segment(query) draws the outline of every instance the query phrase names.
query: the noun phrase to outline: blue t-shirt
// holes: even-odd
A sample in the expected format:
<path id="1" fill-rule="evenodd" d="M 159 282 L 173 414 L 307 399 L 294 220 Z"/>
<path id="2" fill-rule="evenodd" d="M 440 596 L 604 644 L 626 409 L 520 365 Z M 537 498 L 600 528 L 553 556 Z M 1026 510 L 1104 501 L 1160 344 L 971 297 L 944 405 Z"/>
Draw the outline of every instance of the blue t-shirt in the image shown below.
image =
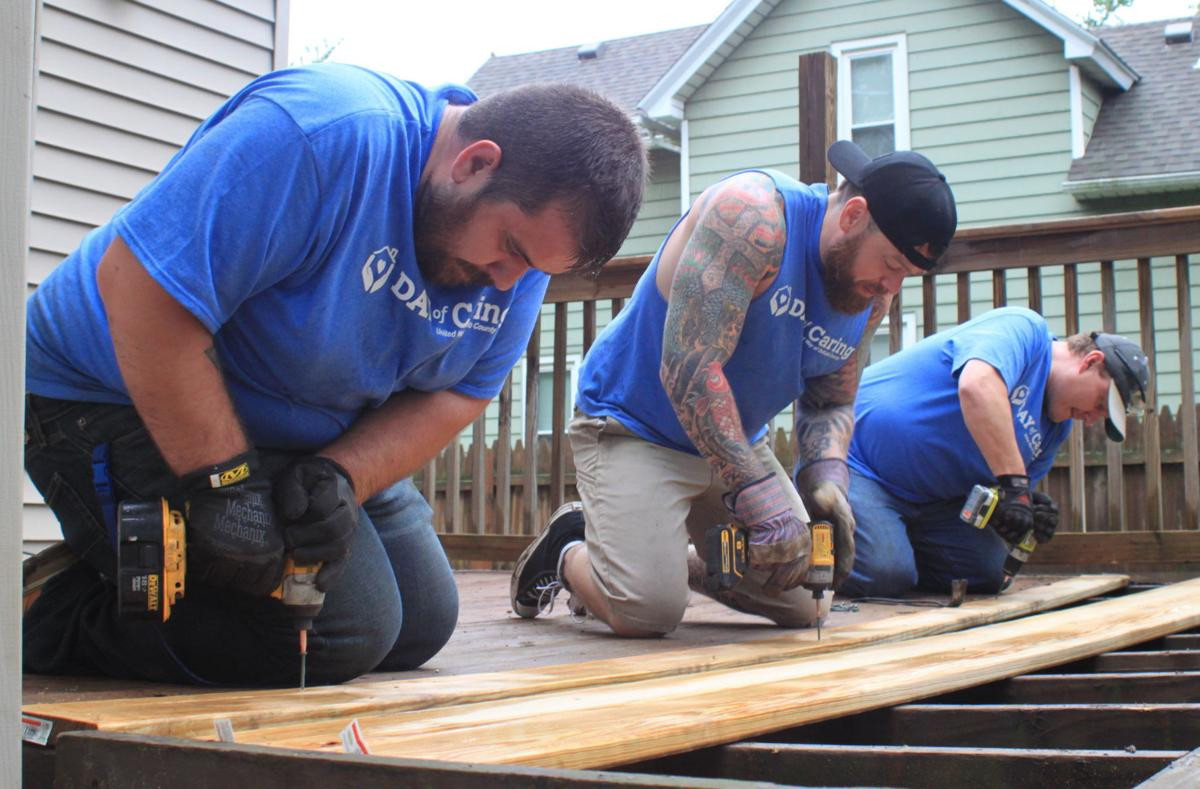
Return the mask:
<path id="1" fill-rule="evenodd" d="M 820 230 L 827 204 L 825 185 L 805 185 L 780 173 L 764 170 L 784 198 L 787 235 L 781 268 L 773 284 L 750 302 L 738 344 L 724 366 L 748 440 L 754 443 L 765 434 L 767 422 L 805 391 L 805 381 L 840 369 L 857 347 L 870 315 L 870 308 L 853 315 L 838 313 L 827 301 L 821 279 Z M 667 303 L 657 287 L 656 276 L 662 246 L 637 284 L 629 303 L 603 331 L 585 358 L 579 376 L 578 408 L 591 416 L 612 416 L 642 438 L 679 451 L 699 454 L 679 421 L 659 378 Z"/>
<path id="2" fill-rule="evenodd" d="M 425 282 L 415 259 L 412 220 L 416 189 L 447 103 L 470 104 L 476 96 L 464 87 L 448 86 L 433 90 L 353 66 L 325 65 L 277 71 L 255 80 L 216 110 L 154 179 L 48 276 L 28 303 L 27 389 L 35 394 L 64 399 L 114 403 L 130 403 L 117 365 L 95 274 L 102 255 L 118 233 L 157 282 L 212 333 L 226 384 L 251 440 L 257 445 L 295 449 L 318 449 L 344 432 L 364 410 L 376 407 L 400 390 L 452 390 L 478 398 L 493 398 L 526 346 L 548 282 L 546 274 L 529 270 L 508 293 L 491 288 L 444 288 Z"/>
<path id="3" fill-rule="evenodd" d="M 849 465 L 900 498 L 917 504 L 964 497 L 975 484 L 989 483 L 995 479 L 964 421 L 958 394 L 958 377 L 966 362 L 979 358 L 997 370 L 1008 389 L 1017 444 L 1029 475 L 1035 483 L 1047 474 L 1058 448 L 1070 433 L 1071 421 L 1053 422 L 1045 412 L 1045 391 L 1050 369 L 1053 338 L 1042 316 L 1025 308 L 1010 307 L 993 310 L 956 327 L 933 335 L 865 369 L 856 402 L 855 426 L 848 458 Z"/>

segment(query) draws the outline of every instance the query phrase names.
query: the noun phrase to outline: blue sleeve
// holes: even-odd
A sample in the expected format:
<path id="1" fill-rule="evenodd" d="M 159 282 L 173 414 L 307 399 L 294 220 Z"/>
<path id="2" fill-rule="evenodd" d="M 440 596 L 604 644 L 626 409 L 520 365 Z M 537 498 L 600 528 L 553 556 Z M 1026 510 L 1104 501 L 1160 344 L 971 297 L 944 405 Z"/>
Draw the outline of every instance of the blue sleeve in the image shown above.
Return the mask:
<path id="1" fill-rule="evenodd" d="M 951 373 L 956 379 L 967 362 L 976 359 L 986 362 L 1000 374 L 1009 392 L 1013 391 L 1028 366 L 1038 362 L 1051 340 L 1045 325 L 1034 313 L 1018 314 L 996 315 L 993 319 L 981 321 L 969 331 L 960 332 L 946 343 L 946 351 L 951 357 Z"/>
<path id="2" fill-rule="evenodd" d="M 473 397 L 492 399 L 499 393 L 509 373 L 527 349 L 530 338 L 535 328 L 549 280 L 549 276 L 539 271 L 531 270 L 520 279 L 516 286 L 517 291 L 494 341 L 486 353 L 482 355 L 469 372 L 452 390 Z"/>
<path id="3" fill-rule="evenodd" d="M 315 243 L 321 199 L 314 161 L 307 138 L 284 111 L 266 99 L 250 98 L 197 136 L 114 220 L 117 231 L 149 273 L 171 295 L 214 334 L 243 302 L 279 281 L 300 267 Z"/>

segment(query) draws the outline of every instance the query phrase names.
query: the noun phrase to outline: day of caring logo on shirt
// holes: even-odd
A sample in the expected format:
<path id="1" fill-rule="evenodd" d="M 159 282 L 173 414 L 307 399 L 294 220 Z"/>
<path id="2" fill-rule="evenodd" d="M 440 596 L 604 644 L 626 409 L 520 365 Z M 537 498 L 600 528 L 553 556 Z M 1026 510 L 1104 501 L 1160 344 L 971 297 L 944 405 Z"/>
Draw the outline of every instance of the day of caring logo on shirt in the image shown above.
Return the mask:
<path id="1" fill-rule="evenodd" d="M 439 335 L 453 337 L 458 336 L 468 329 L 494 334 L 500 329 L 508 310 L 487 302 L 483 297 L 473 302 L 465 301 L 443 306 L 434 306 L 426 289 L 418 287 L 416 282 L 403 271 L 399 271 L 388 291 L 409 309 L 435 324 L 435 330 Z M 361 271 L 364 290 L 367 294 L 377 293 L 387 285 L 396 269 L 398 251 L 396 247 L 384 246 L 370 253 Z"/>
<path id="2" fill-rule="evenodd" d="M 1043 437 L 1038 425 L 1038 421 L 1028 410 L 1026 406 L 1030 391 L 1027 385 L 1022 384 L 1016 387 L 1010 397 L 1010 402 L 1017 408 L 1016 415 L 1016 421 L 1023 431 L 1023 437 L 1031 452 L 1031 461 L 1037 459 L 1041 453 L 1043 442 Z"/>
<path id="3" fill-rule="evenodd" d="M 845 361 L 854 351 L 856 346 L 830 334 L 825 327 L 808 320 L 806 316 L 806 305 L 803 299 L 793 297 L 791 285 L 785 285 L 775 289 L 770 298 L 769 305 L 771 314 L 776 317 L 787 317 L 799 319 L 803 324 L 803 334 L 807 345 L 823 355 L 836 360 Z"/>
<path id="4" fill-rule="evenodd" d="M 384 286 L 396 265 L 396 257 L 399 251 L 395 248 L 385 246 L 371 253 L 368 257 L 362 269 L 362 276 L 364 289 L 368 294 L 376 292 Z"/>

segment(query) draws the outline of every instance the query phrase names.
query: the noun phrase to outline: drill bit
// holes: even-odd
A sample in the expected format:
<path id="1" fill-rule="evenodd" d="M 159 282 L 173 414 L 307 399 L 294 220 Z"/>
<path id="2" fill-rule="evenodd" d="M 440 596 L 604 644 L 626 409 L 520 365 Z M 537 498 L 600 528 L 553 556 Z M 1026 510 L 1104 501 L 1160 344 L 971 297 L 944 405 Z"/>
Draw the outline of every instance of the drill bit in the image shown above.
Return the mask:
<path id="1" fill-rule="evenodd" d="M 300 691 L 305 690 L 306 684 L 306 669 L 307 647 L 307 629 L 301 628 L 299 631 L 299 648 L 301 661 L 300 666 Z"/>

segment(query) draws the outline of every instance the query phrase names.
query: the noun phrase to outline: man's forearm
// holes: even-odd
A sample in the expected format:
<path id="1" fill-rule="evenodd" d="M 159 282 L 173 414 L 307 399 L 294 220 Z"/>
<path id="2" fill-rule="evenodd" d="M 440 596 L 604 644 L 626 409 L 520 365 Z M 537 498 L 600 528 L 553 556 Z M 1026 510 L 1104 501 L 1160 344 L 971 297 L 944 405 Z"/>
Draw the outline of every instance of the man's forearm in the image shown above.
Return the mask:
<path id="1" fill-rule="evenodd" d="M 200 322 L 152 279 L 122 239 L 116 237 L 102 259 L 97 278 L 108 319 L 116 358 L 130 398 L 170 468 L 177 474 L 224 461 L 250 448 L 220 373 L 211 335 Z"/>
<path id="2" fill-rule="evenodd" d="M 993 474 L 1026 474 L 1025 465 L 1017 444 L 1007 386 L 998 372 L 987 363 L 977 359 L 967 362 L 959 376 L 959 398 L 965 424 Z"/>
<path id="3" fill-rule="evenodd" d="M 363 501 L 418 470 L 446 446 L 452 438 L 481 414 L 489 401 L 449 391 L 431 392 L 404 391 L 394 395 L 380 407 L 363 415 L 347 432 L 317 453 L 335 460 L 350 474 L 358 500 Z"/>
<path id="4" fill-rule="evenodd" d="M 730 386 L 719 363 L 711 362 L 688 379 L 687 385 L 669 393 L 677 415 L 686 433 L 698 450 L 732 491 L 765 476 L 766 470 L 748 443 Z"/>

